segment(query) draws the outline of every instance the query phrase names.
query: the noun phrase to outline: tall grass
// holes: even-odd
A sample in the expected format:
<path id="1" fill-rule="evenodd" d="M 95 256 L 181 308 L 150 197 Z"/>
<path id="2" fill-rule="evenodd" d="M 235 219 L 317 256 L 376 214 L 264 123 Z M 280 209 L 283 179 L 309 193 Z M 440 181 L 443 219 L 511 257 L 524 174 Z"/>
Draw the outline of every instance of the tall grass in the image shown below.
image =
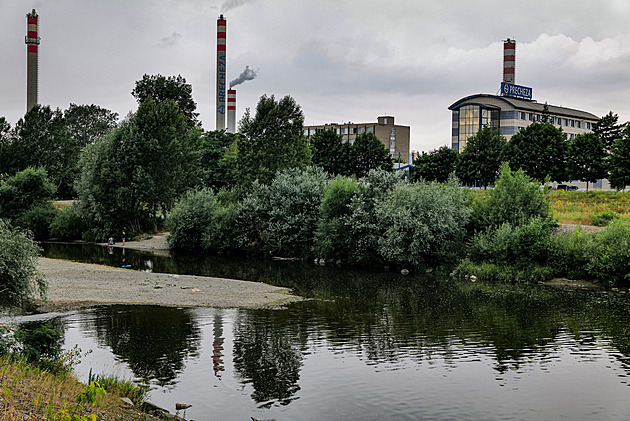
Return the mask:
<path id="1" fill-rule="evenodd" d="M 630 193 L 626 192 L 602 191 L 594 191 L 582 192 L 550 191 L 547 195 L 551 206 L 554 218 L 561 223 L 570 224 L 597 225 L 599 218 L 606 213 L 615 213 L 620 221 L 630 223 Z"/>

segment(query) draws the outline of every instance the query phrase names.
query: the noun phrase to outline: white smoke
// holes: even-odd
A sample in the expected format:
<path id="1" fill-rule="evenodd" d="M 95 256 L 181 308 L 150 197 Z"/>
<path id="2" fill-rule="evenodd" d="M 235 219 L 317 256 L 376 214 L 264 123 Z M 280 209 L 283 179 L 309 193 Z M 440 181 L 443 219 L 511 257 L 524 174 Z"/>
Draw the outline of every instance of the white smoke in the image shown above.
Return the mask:
<path id="1" fill-rule="evenodd" d="M 222 5 L 220 10 L 222 14 L 223 13 L 227 12 L 227 11 L 245 4 L 248 3 L 255 1 L 256 0 L 226 0 Z"/>
<path id="2" fill-rule="evenodd" d="M 258 70 L 255 71 L 249 68 L 249 66 L 246 66 L 245 70 L 235 79 L 230 82 L 230 89 L 234 86 L 238 85 L 248 80 L 251 80 L 256 78 L 258 73 Z"/>

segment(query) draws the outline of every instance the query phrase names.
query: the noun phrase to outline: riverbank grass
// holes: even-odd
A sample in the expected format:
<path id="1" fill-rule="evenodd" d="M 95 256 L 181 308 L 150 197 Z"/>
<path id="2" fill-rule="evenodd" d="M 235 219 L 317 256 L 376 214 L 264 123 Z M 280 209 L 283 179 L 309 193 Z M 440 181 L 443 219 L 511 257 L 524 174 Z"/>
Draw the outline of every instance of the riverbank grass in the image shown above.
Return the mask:
<path id="1" fill-rule="evenodd" d="M 566 224 L 598 225 L 602 226 L 607 224 L 611 219 L 618 219 L 626 223 L 630 223 L 630 192 L 600 191 L 590 191 L 586 192 L 570 191 L 549 191 L 547 194 L 554 217 L 559 223 Z"/>

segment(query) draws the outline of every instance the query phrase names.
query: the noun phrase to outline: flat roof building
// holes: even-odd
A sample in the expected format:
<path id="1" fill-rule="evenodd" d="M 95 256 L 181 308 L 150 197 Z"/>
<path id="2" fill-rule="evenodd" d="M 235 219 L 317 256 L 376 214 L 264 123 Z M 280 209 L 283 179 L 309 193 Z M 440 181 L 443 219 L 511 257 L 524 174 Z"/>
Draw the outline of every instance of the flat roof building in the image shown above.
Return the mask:
<path id="1" fill-rule="evenodd" d="M 349 142 L 353 144 L 357 136 L 364 133 L 374 133 L 375 135 L 389 151 L 391 157 L 397 160 L 400 155 L 402 161 L 409 162 L 410 146 L 410 126 L 396 125 L 394 116 L 379 116 L 376 123 L 329 123 L 321 125 L 314 125 L 304 126 L 304 136 L 309 137 L 321 131 L 328 130 L 333 130 L 336 134 L 341 135 L 344 141 Z"/>
<path id="2" fill-rule="evenodd" d="M 476 134 L 480 128 L 487 126 L 500 131 L 508 140 L 522 128 L 526 127 L 535 122 L 542 122 L 545 108 L 547 107 L 548 121 L 556 126 L 561 128 L 568 138 L 573 138 L 578 134 L 591 132 L 593 125 L 600 119 L 589 112 L 541 103 L 535 101 L 507 96 L 501 96 L 486 94 L 478 94 L 465 97 L 457 101 L 448 108 L 452 111 L 452 148 L 460 152 L 464 149 L 467 139 Z"/>

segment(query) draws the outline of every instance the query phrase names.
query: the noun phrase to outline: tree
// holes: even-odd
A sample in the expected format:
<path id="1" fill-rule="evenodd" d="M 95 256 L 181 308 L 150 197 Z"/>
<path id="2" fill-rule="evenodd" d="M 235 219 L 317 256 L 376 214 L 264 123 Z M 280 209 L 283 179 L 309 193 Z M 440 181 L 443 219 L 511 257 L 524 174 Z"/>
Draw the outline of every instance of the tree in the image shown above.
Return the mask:
<path id="1" fill-rule="evenodd" d="M 204 133 L 201 137 L 197 151 L 199 162 L 201 185 L 217 191 L 222 188 L 235 186 L 237 177 L 236 164 L 238 134 L 228 133 L 224 131 L 212 131 Z"/>
<path id="2" fill-rule="evenodd" d="M 48 106 L 37 105 L 27 112 L 23 119 L 19 120 L 14 129 L 15 133 L 9 152 L 12 156 L 13 167 L 10 172 L 14 173 L 29 167 L 42 167 L 46 169 L 50 180 L 56 187 L 58 196 L 63 197 L 71 197 L 75 194 L 72 189 L 72 184 L 76 174 L 79 149 L 77 144 L 68 131 L 62 111 L 58 108 L 54 111 Z"/>
<path id="3" fill-rule="evenodd" d="M 83 148 L 89 144 L 93 144 L 96 139 L 105 135 L 111 131 L 116 127 L 119 114 L 93 104 L 91 105 L 78 105 L 71 103 L 68 109 L 64 110 L 64 116 L 69 133 L 75 140 L 78 147 Z"/>
<path id="4" fill-rule="evenodd" d="M 618 116 L 611 111 L 606 115 L 601 117 L 593 126 L 593 131 L 604 143 L 607 150 L 611 149 L 616 140 L 621 138 L 626 124 L 618 124 Z"/>
<path id="5" fill-rule="evenodd" d="M 464 150 L 460 153 L 457 165 L 456 173 L 461 182 L 467 185 L 481 186 L 485 187 L 494 183 L 498 175 L 501 164 L 502 163 L 507 142 L 505 138 L 499 131 L 484 127 L 478 133 L 467 140 Z"/>
<path id="6" fill-rule="evenodd" d="M 611 186 L 619 190 L 621 189 L 625 189 L 625 186 L 630 185 L 630 126 L 627 126 L 623 133 L 623 136 L 614 143 L 610 151 L 609 164 L 609 179 Z"/>
<path id="7" fill-rule="evenodd" d="M 241 135 L 238 146 L 238 167 L 240 182 L 245 183 L 250 183 L 257 179 L 264 184 L 270 183 L 277 172 L 285 169 L 296 168 L 305 168 L 310 162 L 310 154 L 307 142 L 302 132 L 304 118 L 301 108 L 292 97 L 286 96 L 277 102 L 272 94 L 271 98 L 263 94 L 258 103 L 256 109 L 256 115 L 252 117 L 248 108 L 239 124 L 239 131 Z"/>
<path id="8" fill-rule="evenodd" d="M 353 174 L 358 178 L 367 176 L 370 170 L 380 169 L 389 172 L 393 172 L 393 162 L 386 147 L 383 144 L 373 133 L 364 133 L 357 136 L 351 148 L 351 152 L 352 164 L 354 168 Z"/>
<path id="9" fill-rule="evenodd" d="M 351 144 L 343 141 L 342 135 L 337 135 L 333 130 L 326 130 L 318 132 L 310 138 L 310 144 L 312 155 L 312 165 L 323 168 L 326 172 L 332 175 L 343 175 L 347 176 L 352 174 L 352 169 Z"/>
<path id="10" fill-rule="evenodd" d="M 13 176 L 8 177 L 0 183 L 0 217 L 14 220 L 22 215 L 30 209 L 34 207 L 39 206 L 51 201 L 55 193 L 55 188 L 49 181 L 45 170 L 41 167 L 37 169 L 31 168 L 18 172 Z"/>
<path id="11" fill-rule="evenodd" d="M 158 210 L 166 214 L 181 194 L 196 181 L 192 175 L 197 168 L 189 163 L 194 162 L 193 147 L 199 134 L 198 129 L 191 129 L 184 115 L 171 99 L 156 104 L 151 98 L 140 105 L 138 111 L 111 133 L 85 149 L 81 158 L 81 176 L 77 183 L 82 212 L 88 221 L 92 221 L 94 238 L 102 238 L 124 231 L 139 232 L 148 228 L 157 229 Z M 150 219 L 152 226 L 147 226 Z"/>
<path id="12" fill-rule="evenodd" d="M 563 131 L 548 123 L 534 123 L 522 129 L 509 140 L 506 150 L 506 159 L 510 162 L 510 167 L 523 169 L 526 174 L 540 182 L 544 182 L 545 178 L 549 176 L 552 181 L 560 182 L 567 179 L 566 162 L 566 139 Z"/>
<path id="13" fill-rule="evenodd" d="M 588 184 L 590 182 L 594 183 L 598 179 L 607 177 L 606 162 L 607 153 L 603 142 L 595 133 L 584 133 L 576 136 L 575 138 L 568 141 L 567 150 L 567 158 L 569 178 L 584 181 Z"/>
<path id="14" fill-rule="evenodd" d="M 9 172 L 14 166 L 11 158 L 12 158 L 10 150 L 13 138 L 13 134 L 10 123 L 6 121 L 6 117 L 0 117 L 0 177 L 4 174 Z"/>
<path id="15" fill-rule="evenodd" d="M 411 172 L 411 177 L 413 181 L 418 181 L 421 179 L 427 181 L 447 182 L 450 174 L 456 170 L 456 166 L 458 159 L 458 152 L 447 146 L 443 146 L 438 149 L 428 152 L 424 152 L 413 161 L 414 167 Z"/>
<path id="16" fill-rule="evenodd" d="M 145 74 L 141 80 L 136 81 L 136 85 L 132 92 L 139 105 L 145 102 L 148 98 L 152 98 L 154 102 L 158 104 L 169 99 L 175 101 L 191 126 L 196 127 L 200 125 L 198 119 L 199 113 L 195 112 L 197 106 L 192 97 L 192 86 L 180 75 L 167 77 L 160 75 L 149 75 Z"/>

